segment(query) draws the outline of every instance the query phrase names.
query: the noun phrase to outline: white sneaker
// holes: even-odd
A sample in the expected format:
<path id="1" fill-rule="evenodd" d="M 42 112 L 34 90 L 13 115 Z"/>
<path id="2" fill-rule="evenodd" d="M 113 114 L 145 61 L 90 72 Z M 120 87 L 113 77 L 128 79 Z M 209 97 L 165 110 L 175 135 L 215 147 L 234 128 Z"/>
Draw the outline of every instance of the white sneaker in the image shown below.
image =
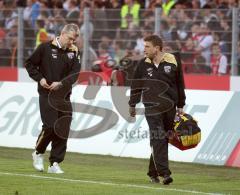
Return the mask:
<path id="1" fill-rule="evenodd" d="M 65 172 L 62 170 L 57 162 L 54 162 L 53 165 L 48 167 L 48 173 L 52 173 L 61 174 Z"/>
<path id="2" fill-rule="evenodd" d="M 44 167 L 43 160 L 44 162 L 43 154 L 36 154 L 36 152 L 35 150 L 32 154 L 33 162 L 33 167 L 38 171 L 42 171 L 40 172 L 44 171 Z"/>

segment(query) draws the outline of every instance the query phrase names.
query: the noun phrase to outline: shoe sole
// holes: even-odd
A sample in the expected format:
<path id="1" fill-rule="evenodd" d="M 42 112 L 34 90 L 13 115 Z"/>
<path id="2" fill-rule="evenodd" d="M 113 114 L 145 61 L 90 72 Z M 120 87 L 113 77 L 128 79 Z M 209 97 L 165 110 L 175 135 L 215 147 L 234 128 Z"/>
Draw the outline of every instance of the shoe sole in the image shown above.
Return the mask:
<path id="1" fill-rule="evenodd" d="M 40 172 L 44 172 L 44 170 L 39 170 L 35 168 L 36 171 Z"/>
<path id="2" fill-rule="evenodd" d="M 43 170 L 45 169 L 40 169 L 36 168 L 33 164 L 33 167 L 36 171 L 41 172 L 45 171 Z"/>
<path id="3" fill-rule="evenodd" d="M 49 171 L 46 173 L 53 174 L 63 174 L 64 172 L 59 173 L 53 172 L 49 172 Z"/>
<path id="4" fill-rule="evenodd" d="M 59 172 L 53 172 L 53 171 L 48 169 L 47 173 L 52 174 L 63 174 L 64 172 L 65 171 Z"/>

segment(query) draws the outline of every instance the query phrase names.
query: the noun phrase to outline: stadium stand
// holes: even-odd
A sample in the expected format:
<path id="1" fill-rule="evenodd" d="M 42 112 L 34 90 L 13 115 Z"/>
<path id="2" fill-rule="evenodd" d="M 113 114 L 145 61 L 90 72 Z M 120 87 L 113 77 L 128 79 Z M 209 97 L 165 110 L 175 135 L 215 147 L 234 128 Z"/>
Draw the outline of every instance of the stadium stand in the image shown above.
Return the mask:
<path id="1" fill-rule="evenodd" d="M 24 65 L 24 62 L 40 42 L 39 29 L 44 30 L 44 37 L 40 37 L 42 41 L 50 40 L 59 34 L 59 30 L 64 24 L 72 22 L 78 24 L 81 29 L 81 40 L 82 70 L 101 71 L 95 67 L 101 57 L 101 52 L 100 48 L 104 47 L 109 58 L 114 61 L 114 66 L 109 69 L 114 69 L 118 67 L 121 60 L 130 54 L 133 56 L 143 56 L 143 37 L 158 32 L 165 41 L 165 51 L 169 50 L 174 52 L 179 51 L 182 55 L 182 64 L 185 75 L 219 76 L 238 75 L 239 71 L 240 52 L 239 39 L 239 33 L 234 35 L 232 27 L 236 24 L 238 31 L 239 23 L 239 17 L 234 18 L 234 8 L 238 8 L 238 2 L 233 0 L 224 0 L 202 1 L 194 0 L 190 1 L 174 0 L 169 1 L 149 0 L 123 0 L 125 1 L 113 0 L 104 1 L 100 0 L 58 0 L 54 1 L 38 0 L 28 0 L 24 1 L 12 0 L 2 0 L 0 4 L 0 66 L 9 67 L 20 67 Z M 220 50 L 213 60 L 213 46 L 217 46 Z M 218 67 L 222 67 L 222 61 L 217 59 L 222 57 L 224 56 L 224 67 L 219 71 L 214 70 Z M 18 53 L 19 48 L 24 48 L 22 52 Z M 231 40 L 234 37 L 237 42 Z M 234 51 L 237 55 L 231 55 Z M 160 8 L 160 12 L 155 11 Z"/>

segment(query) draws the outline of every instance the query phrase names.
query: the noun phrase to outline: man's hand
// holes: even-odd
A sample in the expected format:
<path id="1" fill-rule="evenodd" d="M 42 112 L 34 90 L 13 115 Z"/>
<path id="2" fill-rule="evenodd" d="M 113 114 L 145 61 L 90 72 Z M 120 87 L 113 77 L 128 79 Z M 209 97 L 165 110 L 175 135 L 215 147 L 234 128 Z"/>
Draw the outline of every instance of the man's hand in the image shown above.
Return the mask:
<path id="1" fill-rule="evenodd" d="M 135 117 L 136 113 L 136 111 L 135 107 L 129 107 L 129 113 L 131 117 Z"/>
<path id="2" fill-rule="evenodd" d="M 179 115 L 183 115 L 184 113 L 183 108 L 177 108 L 177 113 L 176 113 L 179 117 Z"/>
<path id="3" fill-rule="evenodd" d="M 46 80 L 47 79 L 43 78 L 40 80 L 40 84 L 43 88 L 48 89 L 49 89 L 50 86 L 48 85 Z"/>
<path id="4" fill-rule="evenodd" d="M 60 82 L 53 82 L 49 87 L 49 89 L 50 91 L 55 90 L 57 90 L 62 87 L 62 83 Z"/>

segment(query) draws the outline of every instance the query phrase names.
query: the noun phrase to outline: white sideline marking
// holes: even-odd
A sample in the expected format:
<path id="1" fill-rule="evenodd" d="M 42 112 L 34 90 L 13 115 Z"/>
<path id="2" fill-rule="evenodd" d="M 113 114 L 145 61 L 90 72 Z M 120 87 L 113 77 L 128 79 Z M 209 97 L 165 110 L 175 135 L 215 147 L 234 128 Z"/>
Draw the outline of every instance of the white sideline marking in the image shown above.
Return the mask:
<path id="1" fill-rule="evenodd" d="M 168 188 L 159 188 L 149 186 L 130 184 L 122 184 L 106 182 L 95 181 L 85 180 L 72 179 L 55 177 L 45 176 L 36 175 L 28 174 L 13 173 L 7 172 L 0 172 L 0 175 L 18 176 L 25 177 L 38 178 L 42 179 L 46 179 L 62 181 L 72 182 L 85 183 L 96 184 L 113 186 L 117 186 L 128 187 L 146 189 L 156 190 L 167 191 L 172 191 L 179 192 L 196 194 L 215 195 L 222 195 L 224 194 L 218 193 L 209 193 L 197 191 L 186 190 L 182 189 Z"/>

